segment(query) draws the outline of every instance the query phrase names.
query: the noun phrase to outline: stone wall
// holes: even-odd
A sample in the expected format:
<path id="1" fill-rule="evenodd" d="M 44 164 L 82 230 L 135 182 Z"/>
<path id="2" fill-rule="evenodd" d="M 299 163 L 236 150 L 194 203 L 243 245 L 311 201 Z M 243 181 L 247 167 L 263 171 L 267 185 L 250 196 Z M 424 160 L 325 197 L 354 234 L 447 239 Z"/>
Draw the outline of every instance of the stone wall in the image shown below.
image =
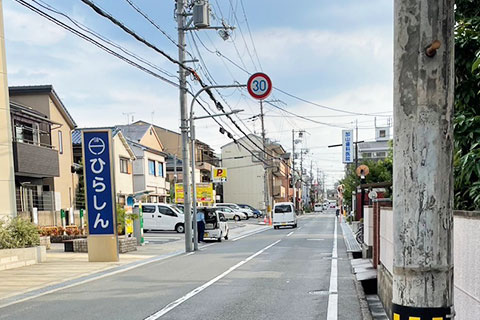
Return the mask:
<path id="1" fill-rule="evenodd" d="M 137 247 L 137 241 L 135 237 L 126 238 L 122 236 L 118 238 L 119 248 L 119 253 L 125 253 L 137 250 L 136 245 Z M 75 252 L 88 252 L 88 248 L 87 239 L 75 239 L 77 240 L 73 240 L 74 253 Z"/>
<path id="2" fill-rule="evenodd" d="M 12 269 L 15 268 L 22 267 L 46 261 L 46 247 L 42 246 L 35 247 L 28 248 L 8 249 L 4 249 L 0 250 L 0 270 Z"/>
<path id="3" fill-rule="evenodd" d="M 390 272 L 380 263 L 377 268 L 377 293 L 383 305 L 387 315 L 392 315 L 392 307 L 393 285 L 393 278 Z"/>

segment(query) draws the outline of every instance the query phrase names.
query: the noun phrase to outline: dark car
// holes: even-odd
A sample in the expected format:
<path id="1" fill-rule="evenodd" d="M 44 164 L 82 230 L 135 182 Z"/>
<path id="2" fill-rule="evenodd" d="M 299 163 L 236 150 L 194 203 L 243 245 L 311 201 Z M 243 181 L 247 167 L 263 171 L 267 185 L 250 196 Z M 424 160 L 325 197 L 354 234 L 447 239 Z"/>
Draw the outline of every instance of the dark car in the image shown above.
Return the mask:
<path id="1" fill-rule="evenodd" d="M 239 204 L 237 205 L 243 209 L 249 209 L 254 213 L 254 217 L 257 218 L 262 216 L 262 212 L 249 205 L 245 204 Z"/>

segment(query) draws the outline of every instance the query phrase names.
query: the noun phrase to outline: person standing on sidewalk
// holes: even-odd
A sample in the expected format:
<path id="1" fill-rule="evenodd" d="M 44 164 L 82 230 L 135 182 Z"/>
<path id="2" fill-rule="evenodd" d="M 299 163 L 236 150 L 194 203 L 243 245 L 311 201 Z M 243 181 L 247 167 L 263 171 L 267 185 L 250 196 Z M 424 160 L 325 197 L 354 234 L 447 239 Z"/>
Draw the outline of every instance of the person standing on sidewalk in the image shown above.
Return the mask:
<path id="1" fill-rule="evenodd" d="M 196 217 L 197 219 L 197 223 L 198 241 L 199 243 L 204 241 L 205 222 L 205 216 L 203 211 L 202 210 L 198 210 L 197 213 Z"/>

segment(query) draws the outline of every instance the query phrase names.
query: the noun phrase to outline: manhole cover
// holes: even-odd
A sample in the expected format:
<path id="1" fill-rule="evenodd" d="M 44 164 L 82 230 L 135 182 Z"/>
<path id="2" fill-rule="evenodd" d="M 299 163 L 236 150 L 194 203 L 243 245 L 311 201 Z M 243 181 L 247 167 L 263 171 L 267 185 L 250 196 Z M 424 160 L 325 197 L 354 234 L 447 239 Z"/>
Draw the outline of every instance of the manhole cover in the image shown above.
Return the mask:
<path id="1" fill-rule="evenodd" d="M 312 295 L 328 295 L 329 293 L 328 291 L 324 290 L 315 290 L 307 292 Z"/>

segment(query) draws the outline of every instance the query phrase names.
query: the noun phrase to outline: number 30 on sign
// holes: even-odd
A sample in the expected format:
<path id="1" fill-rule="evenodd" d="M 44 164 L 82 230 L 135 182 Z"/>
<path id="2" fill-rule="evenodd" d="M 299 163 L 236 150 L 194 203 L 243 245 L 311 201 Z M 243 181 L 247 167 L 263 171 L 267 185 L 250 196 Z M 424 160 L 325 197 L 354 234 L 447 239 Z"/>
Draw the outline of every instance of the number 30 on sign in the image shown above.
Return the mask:
<path id="1" fill-rule="evenodd" d="M 270 94 L 272 90 L 272 83 L 270 78 L 266 74 L 262 73 L 254 73 L 249 79 L 247 83 L 247 88 L 250 95 L 254 98 L 260 100 L 266 99 Z"/>

